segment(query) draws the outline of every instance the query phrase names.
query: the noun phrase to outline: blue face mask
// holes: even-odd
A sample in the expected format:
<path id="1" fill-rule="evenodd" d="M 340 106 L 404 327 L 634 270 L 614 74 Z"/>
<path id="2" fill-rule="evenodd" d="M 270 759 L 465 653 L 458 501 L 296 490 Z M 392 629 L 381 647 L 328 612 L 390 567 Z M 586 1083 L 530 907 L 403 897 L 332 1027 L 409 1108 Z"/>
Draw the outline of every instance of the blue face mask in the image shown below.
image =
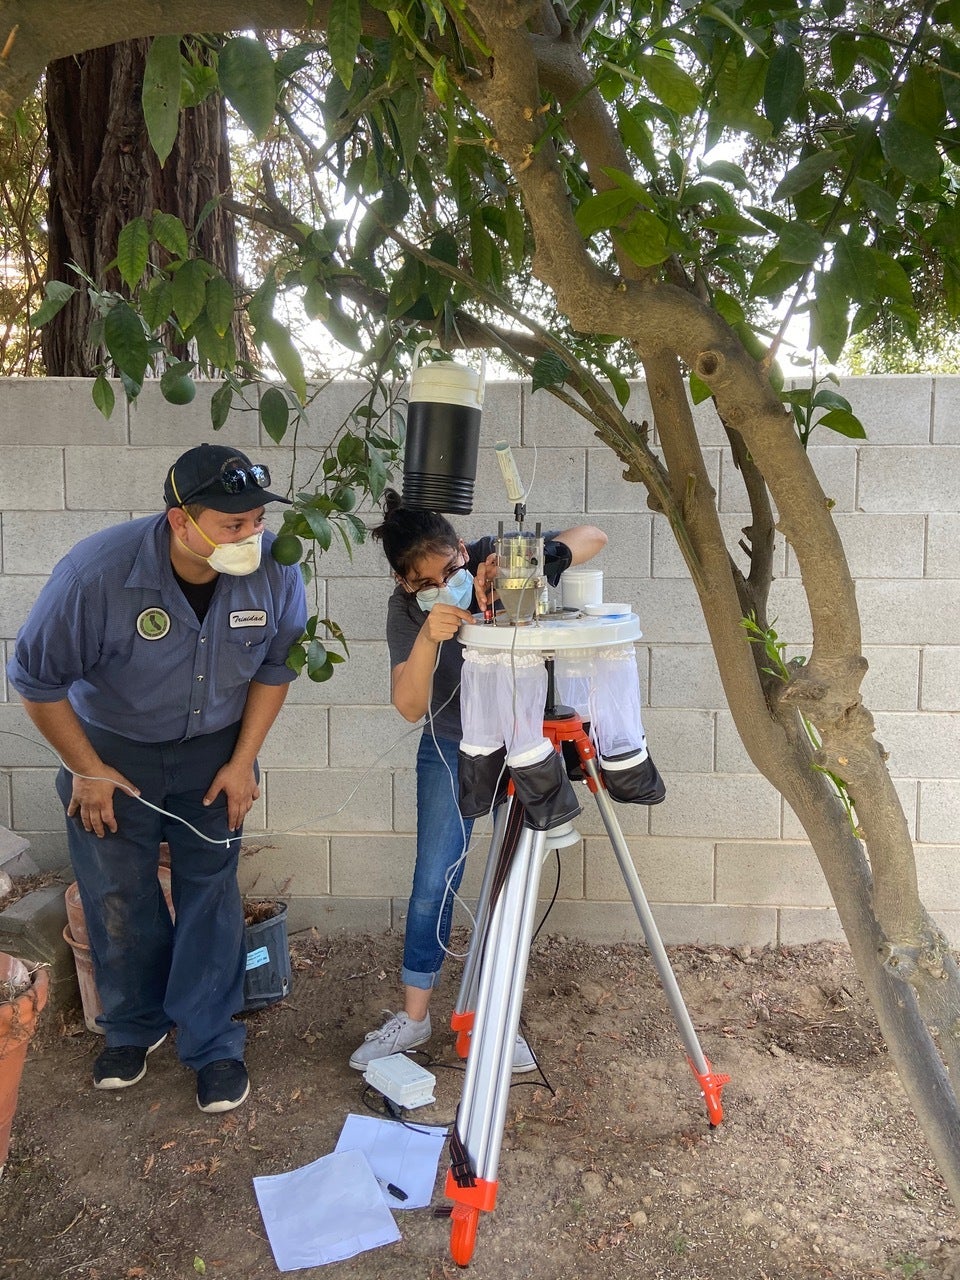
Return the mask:
<path id="1" fill-rule="evenodd" d="M 427 588 L 416 593 L 417 603 L 424 612 L 429 612 L 436 603 L 450 604 L 463 609 L 468 609 L 472 598 L 474 581 L 473 576 L 466 568 L 461 568 L 448 579 L 444 586 Z"/>

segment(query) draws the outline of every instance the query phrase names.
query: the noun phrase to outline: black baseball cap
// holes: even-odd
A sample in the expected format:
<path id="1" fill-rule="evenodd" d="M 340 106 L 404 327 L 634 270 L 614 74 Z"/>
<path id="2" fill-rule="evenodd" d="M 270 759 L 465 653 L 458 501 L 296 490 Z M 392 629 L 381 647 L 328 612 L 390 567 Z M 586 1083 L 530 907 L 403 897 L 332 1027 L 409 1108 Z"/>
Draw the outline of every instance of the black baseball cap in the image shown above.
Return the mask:
<path id="1" fill-rule="evenodd" d="M 290 500 L 266 488 L 271 482 L 269 470 L 265 465 L 252 463 L 248 457 L 237 449 L 222 445 L 203 444 L 187 451 L 179 457 L 169 470 L 164 483 L 164 498 L 168 508 L 193 504 L 229 514 L 245 513 L 273 501 L 289 504 Z"/>

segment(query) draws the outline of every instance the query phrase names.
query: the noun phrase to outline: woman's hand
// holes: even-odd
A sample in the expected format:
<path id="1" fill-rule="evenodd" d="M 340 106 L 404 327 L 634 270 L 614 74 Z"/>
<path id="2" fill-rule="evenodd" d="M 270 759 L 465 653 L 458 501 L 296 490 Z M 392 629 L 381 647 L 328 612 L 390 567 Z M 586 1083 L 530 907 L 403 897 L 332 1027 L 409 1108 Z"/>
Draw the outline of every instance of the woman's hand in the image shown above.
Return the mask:
<path id="1" fill-rule="evenodd" d="M 497 557 L 495 553 L 491 553 L 478 567 L 475 577 L 475 593 L 481 609 L 485 610 L 492 605 L 494 596 L 494 586 L 497 569 Z"/>
<path id="2" fill-rule="evenodd" d="M 454 605 L 439 603 L 431 608 L 423 625 L 423 631 L 429 639 L 435 643 L 442 643 L 454 637 L 463 623 L 472 623 L 474 619 L 471 613 Z"/>

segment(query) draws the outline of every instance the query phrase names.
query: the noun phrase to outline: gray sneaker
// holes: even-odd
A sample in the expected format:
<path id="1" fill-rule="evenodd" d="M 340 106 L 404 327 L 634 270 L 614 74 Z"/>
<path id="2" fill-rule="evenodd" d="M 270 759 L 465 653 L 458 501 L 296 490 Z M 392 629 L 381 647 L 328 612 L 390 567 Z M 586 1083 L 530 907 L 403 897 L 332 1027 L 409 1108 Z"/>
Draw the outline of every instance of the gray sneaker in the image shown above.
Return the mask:
<path id="1" fill-rule="evenodd" d="M 427 1042 L 431 1035 L 431 1024 L 429 1012 L 423 1021 L 413 1021 L 403 1012 L 390 1015 L 381 1027 L 367 1034 L 363 1043 L 353 1054 L 349 1060 L 349 1067 L 362 1072 L 372 1060 L 413 1049 Z"/>

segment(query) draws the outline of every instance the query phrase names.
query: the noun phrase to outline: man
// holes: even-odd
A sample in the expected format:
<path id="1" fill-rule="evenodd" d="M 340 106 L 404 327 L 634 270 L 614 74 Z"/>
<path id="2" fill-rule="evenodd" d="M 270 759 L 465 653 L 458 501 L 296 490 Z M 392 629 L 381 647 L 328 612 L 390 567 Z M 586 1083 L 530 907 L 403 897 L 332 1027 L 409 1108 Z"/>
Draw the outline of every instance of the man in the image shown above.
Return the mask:
<path id="1" fill-rule="evenodd" d="M 232 447 L 202 445 L 184 453 L 169 470 L 164 487 L 166 513 L 127 522 L 86 538 L 58 563 L 19 634 L 7 671 L 31 719 L 63 761 L 56 785 L 66 811 L 69 848 L 87 923 L 107 1045 L 92 1068 L 95 1087 L 114 1090 L 134 1085 L 146 1074 L 146 1058 L 176 1025 L 178 1057 L 197 1073 L 197 1102 L 203 1112 L 224 1112 L 242 1104 L 250 1090 L 243 1058 L 245 1027 L 233 1019 L 243 1006 L 245 958 L 243 910 L 236 877 L 242 822 L 259 794 L 256 756 L 296 674 L 284 660 L 306 625 L 305 593 L 299 569 L 281 566 L 268 553 L 274 536 L 263 529 L 266 502 L 288 500 L 268 491 L 269 472 Z M 175 925 L 171 922 L 157 878 L 159 844 L 169 842 Z"/>

